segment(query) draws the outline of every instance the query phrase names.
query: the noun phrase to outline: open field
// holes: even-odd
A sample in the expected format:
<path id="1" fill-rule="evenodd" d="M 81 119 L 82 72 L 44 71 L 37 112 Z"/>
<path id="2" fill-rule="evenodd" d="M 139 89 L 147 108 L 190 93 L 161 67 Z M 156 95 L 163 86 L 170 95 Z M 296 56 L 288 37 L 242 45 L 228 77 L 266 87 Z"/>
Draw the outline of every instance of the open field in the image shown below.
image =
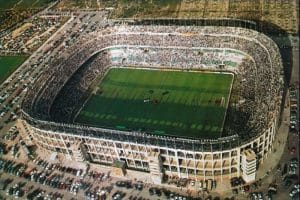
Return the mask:
<path id="1" fill-rule="evenodd" d="M 233 78 L 232 74 L 173 71 L 149 70 L 120 68 L 113 68 L 108 72 L 99 85 L 97 89 L 85 105 L 78 116 L 75 122 L 101 127 L 105 127 L 116 128 L 122 130 L 140 130 L 162 135 L 173 135 L 182 137 L 201 138 L 216 138 L 220 136 L 222 129 L 225 115 L 230 94 L 230 90 Z"/>
<path id="2" fill-rule="evenodd" d="M 0 10 L 17 9 L 28 9 L 40 8 L 45 6 L 49 4 L 47 3 L 53 2 L 53 0 L 21 0 L 23 1 L 17 0 L 0 0 Z"/>
<path id="3" fill-rule="evenodd" d="M 0 84 L 15 70 L 25 61 L 27 57 L 25 56 L 0 56 Z"/>
<path id="4" fill-rule="evenodd" d="M 0 0 L 0 20 L 1 22 L 0 27 L 0 31 L 2 31 L 8 28 L 9 28 L 27 18 L 28 18 L 40 10 L 45 7 L 51 2 L 53 2 L 53 0 Z"/>
<path id="5" fill-rule="evenodd" d="M 271 0 L 267 1 L 255 0 L 242 0 L 238 1 L 234 0 L 215 0 L 213 1 L 207 0 L 137 0 L 133 1 L 127 0 L 109 1 L 105 0 L 79 0 L 75 1 L 69 0 L 62 0 L 55 8 L 64 10 L 81 8 L 84 9 L 89 9 L 114 8 L 111 17 L 114 18 L 227 18 L 242 19 L 268 22 L 278 26 L 284 30 L 291 33 L 298 33 L 298 24 L 297 9 L 299 12 L 299 6 L 296 2 L 296 0 Z M 265 29 L 272 29 L 272 27 L 262 27 Z"/>

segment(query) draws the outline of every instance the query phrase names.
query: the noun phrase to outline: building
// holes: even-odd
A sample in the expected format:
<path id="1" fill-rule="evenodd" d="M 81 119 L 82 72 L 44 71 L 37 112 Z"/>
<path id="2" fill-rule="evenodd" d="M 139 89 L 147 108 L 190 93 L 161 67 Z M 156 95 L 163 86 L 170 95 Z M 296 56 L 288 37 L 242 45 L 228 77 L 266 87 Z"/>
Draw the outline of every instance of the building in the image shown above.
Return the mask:
<path id="1" fill-rule="evenodd" d="M 23 123 L 29 130 L 35 144 L 42 148 L 68 155 L 75 160 L 110 165 L 118 161 L 124 162 L 127 169 L 134 169 L 151 174 L 155 183 L 161 183 L 164 177 L 175 177 L 199 180 L 207 179 L 222 180 L 242 175 L 247 181 L 255 180 L 255 172 L 252 168 L 265 160 L 272 147 L 276 134 L 280 112 L 282 84 L 278 81 L 282 67 L 281 58 L 276 44 L 269 38 L 263 34 L 249 29 L 230 27 L 183 27 L 155 26 L 116 26 L 107 28 L 98 33 L 91 33 L 91 39 L 81 45 L 82 51 L 76 51 L 67 61 L 61 64 L 66 65 L 66 74 L 54 75 L 62 71 L 56 72 L 55 66 L 50 73 L 44 74 L 28 93 L 22 105 Z M 136 131 L 124 131 L 86 126 L 72 123 L 72 118 L 62 109 L 56 109 L 52 115 L 54 99 L 58 97 L 61 90 L 69 78 L 82 64 L 86 60 L 98 52 L 102 71 L 97 69 L 102 76 L 109 67 L 126 65 L 158 68 L 162 66 L 172 68 L 180 67 L 187 69 L 192 66 L 199 69 L 219 71 L 220 70 L 233 71 L 239 76 L 245 75 L 244 79 L 255 91 L 255 108 L 251 114 L 252 118 L 259 126 L 256 133 L 245 137 L 237 134 L 216 139 L 195 139 L 153 135 Z M 214 55 L 219 59 L 225 59 L 225 54 L 227 50 L 237 56 L 243 54 L 245 59 L 252 64 L 242 69 L 228 64 L 220 69 L 218 62 L 215 66 L 206 64 L 194 53 L 202 44 L 201 50 L 208 48 L 218 49 Z M 166 47 L 170 48 L 170 52 L 176 53 L 178 60 L 163 60 Z M 64 101 L 57 105 L 67 108 L 73 106 L 72 99 L 62 94 Z M 145 46 L 153 52 L 153 57 L 139 53 Z M 179 59 L 189 58 L 193 63 L 186 62 Z M 136 56 L 127 57 L 127 50 Z M 181 50 L 182 45 L 187 48 Z M 246 76 L 254 73 L 254 76 Z"/>
<path id="2" fill-rule="evenodd" d="M 241 157 L 242 158 L 241 163 L 242 176 L 243 178 L 246 182 L 250 182 L 255 181 L 256 170 L 257 166 L 257 161 L 256 156 L 254 151 L 250 149 L 246 149 L 248 150 L 244 150 Z"/>

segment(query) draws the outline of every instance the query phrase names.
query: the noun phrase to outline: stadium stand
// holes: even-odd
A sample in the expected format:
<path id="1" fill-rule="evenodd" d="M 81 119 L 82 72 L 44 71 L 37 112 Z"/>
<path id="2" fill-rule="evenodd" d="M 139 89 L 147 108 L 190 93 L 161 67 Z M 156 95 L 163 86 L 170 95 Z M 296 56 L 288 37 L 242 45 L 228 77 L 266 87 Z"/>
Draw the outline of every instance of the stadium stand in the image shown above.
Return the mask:
<path id="1" fill-rule="evenodd" d="M 148 151 L 159 151 L 162 164 L 161 168 L 165 170 L 167 175 L 183 177 L 220 177 L 240 174 L 240 161 L 239 156 L 244 149 L 252 147 L 261 162 L 272 146 L 277 127 L 282 90 L 280 75 L 282 64 L 278 48 L 272 40 L 263 34 L 249 29 L 232 27 L 166 26 L 131 25 L 120 24 L 107 27 L 98 32 L 94 32 L 80 40 L 71 50 L 72 54 L 67 60 L 59 60 L 47 68 L 45 73 L 36 81 L 32 88 L 27 94 L 22 106 L 24 120 L 33 128 L 36 139 L 42 148 L 68 153 L 70 144 L 79 138 L 83 141 L 83 145 L 93 162 L 106 163 L 112 163 L 114 159 L 124 159 L 129 167 L 152 172 L 146 157 Z M 111 130 L 113 129 L 91 127 L 74 123 L 74 119 L 96 84 L 111 66 L 115 67 L 130 66 L 149 68 L 165 68 L 187 70 L 230 71 L 236 75 L 231 95 L 232 99 L 229 106 L 222 136 L 216 140 L 199 140 L 187 138 L 177 138 L 165 136 L 159 136 L 141 132 Z M 132 153 L 124 153 L 110 149 L 110 145 L 116 148 L 126 149 L 128 143 L 135 144 L 137 149 L 138 161 L 132 158 Z M 103 150 L 97 150 L 94 144 L 99 144 Z M 173 153 L 176 158 L 172 164 Z M 146 147 L 138 146 L 143 143 Z"/>

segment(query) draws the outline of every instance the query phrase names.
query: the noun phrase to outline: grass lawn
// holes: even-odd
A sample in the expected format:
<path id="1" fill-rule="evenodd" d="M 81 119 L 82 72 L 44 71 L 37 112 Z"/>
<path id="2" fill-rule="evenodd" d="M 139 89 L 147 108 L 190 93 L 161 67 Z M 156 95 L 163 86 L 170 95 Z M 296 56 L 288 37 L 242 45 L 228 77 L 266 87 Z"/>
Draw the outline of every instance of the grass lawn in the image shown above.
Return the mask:
<path id="1" fill-rule="evenodd" d="M 216 138 L 220 136 L 222 129 L 230 93 L 233 78 L 233 74 L 173 71 L 150 70 L 121 68 L 112 68 L 105 76 L 99 85 L 96 91 L 87 102 L 77 117 L 75 121 L 79 123 L 102 127 L 116 128 L 122 130 L 137 130 L 149 132 L 155 134 L 195 138 Z"/>
<path id="2" fill-rule="evenodd" d="M 0 56 L 0 84 L 5 81 L 6 78 L 15 70 L 28 58 L 25 56 Z"/>

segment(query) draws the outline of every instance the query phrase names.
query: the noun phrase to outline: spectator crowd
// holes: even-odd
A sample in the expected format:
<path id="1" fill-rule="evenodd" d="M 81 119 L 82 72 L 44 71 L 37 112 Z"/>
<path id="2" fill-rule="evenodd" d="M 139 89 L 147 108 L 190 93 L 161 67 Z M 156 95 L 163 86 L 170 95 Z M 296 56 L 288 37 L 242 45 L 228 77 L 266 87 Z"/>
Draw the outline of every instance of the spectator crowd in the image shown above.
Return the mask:
<path id="1" fill-rule="evenodd" d="M 27 95 L 23 105 L 24 111 L 34 118 L 65 123 L 71 123 L 79 110 L 88 97 L 97 78 L 103 76 L 106 70 L 112 66 L 122 67 L 123 66 L 176 68 L 184 70 L 197 70 L 232 71 L 237 75 L 231 94 L 239 97 L 229 105 L 227 121 L 224 130 L 228 136 L 245 132 L 244 138 L 249 138 L 264 130 L 269 124 L 273 122 L 281 102 L 280 98 L 282 86 L 280 75 L 282 68 L 281 58 L 277 47 L 274 42 L 263 34 L 248 29 L 229 27 L 207 27 L 185 26 L 147 26 L 139 25 L 133 26 L 119 25 L 117 26 L 109 26 L 99 31 L 84 36 L 73 46 L 68 49 L 72 53 L 70 57 L 53 62 L 37 80 Z"/>

